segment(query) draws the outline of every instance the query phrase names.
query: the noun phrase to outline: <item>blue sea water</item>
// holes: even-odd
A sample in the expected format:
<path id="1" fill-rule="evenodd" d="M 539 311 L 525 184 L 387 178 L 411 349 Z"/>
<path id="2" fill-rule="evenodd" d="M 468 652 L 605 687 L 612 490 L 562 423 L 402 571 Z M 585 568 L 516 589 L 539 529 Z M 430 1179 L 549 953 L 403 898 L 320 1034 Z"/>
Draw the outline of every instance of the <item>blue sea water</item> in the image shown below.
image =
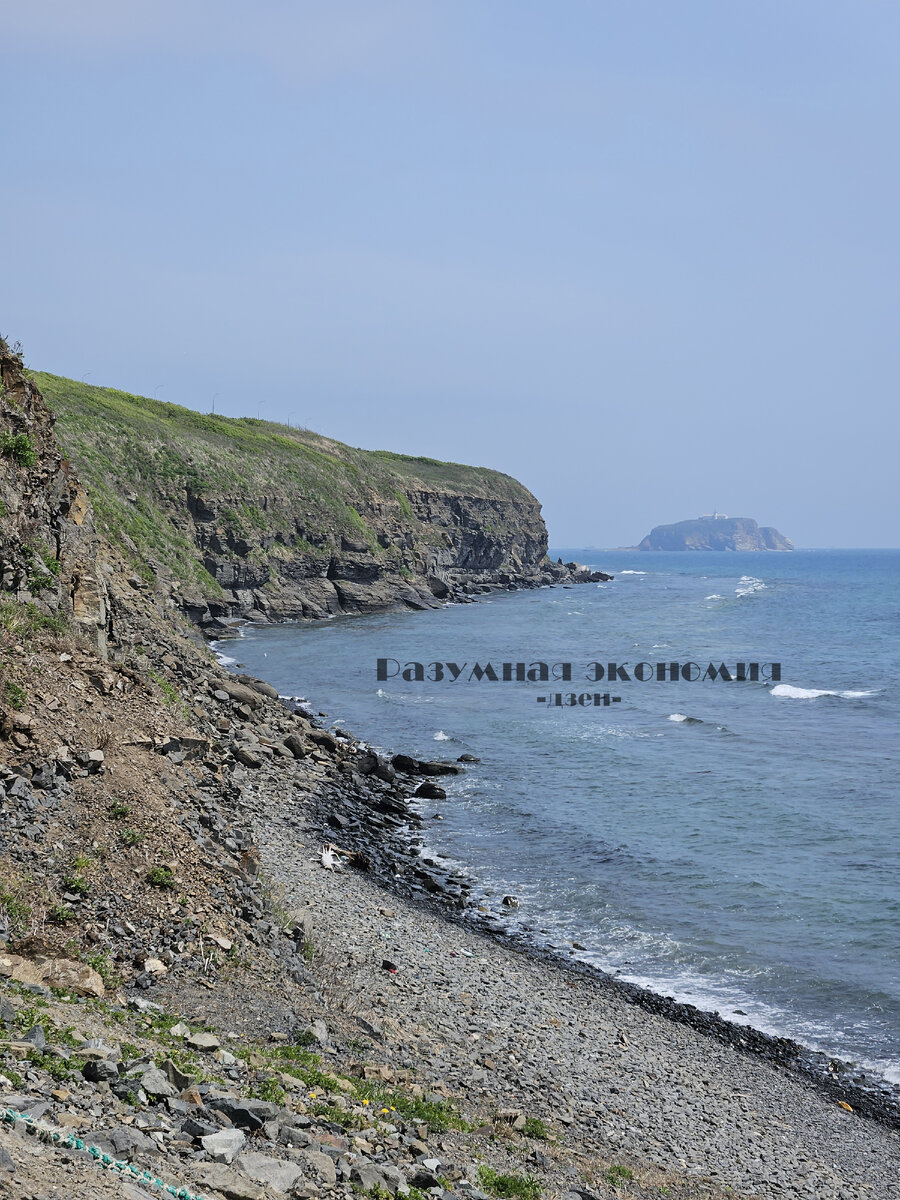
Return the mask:
<path id="1" fill-rule="evenodd" d="M 564 550 L 558 553 L 616 574 L 612 582 L 494 595 L 470 606 L 252 629 L 220 648 L 285 694 L 300 695 L 381 750 L 453 758 L 468 752 L 482 759 L 449 784 L 447 801 L 423 803 L 429 847 L 466 867 L 480 883 L 479 899 L 490 907 L 511 891 L 522 903 L 509 917 L 534 938 L 638 983 L 851 1061 L 893 1082 L 900 1082 L 900 812 L 897 761 L 900 738 L 900 551 L 796 551 L 792 553 L 637 553 Z M 461 680 L 413 683 L 376 679 L 376 659 L 460 663 L 571 662 L 576 673 L 590 662 L 780 662 L 780 683 L 704 681 L 547 684 Z M 558 692 L 620 695 L 610 706 L 554 708 L 536 698 Z"/>

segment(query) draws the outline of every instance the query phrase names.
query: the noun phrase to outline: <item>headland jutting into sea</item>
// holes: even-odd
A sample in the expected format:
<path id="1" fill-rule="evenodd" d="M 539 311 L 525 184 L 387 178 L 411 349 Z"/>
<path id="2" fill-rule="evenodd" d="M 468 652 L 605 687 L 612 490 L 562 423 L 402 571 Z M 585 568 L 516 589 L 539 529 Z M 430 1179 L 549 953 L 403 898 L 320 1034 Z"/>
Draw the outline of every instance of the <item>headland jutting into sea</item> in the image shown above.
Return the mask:
<path id="1" fill-rule="evenodd" d="M 414 792 L 446 768 L 385 760 L 286 706 L 270 685 L 223 672 L 190 625 L 248 615 L 295 616 L 299 596 L 318 612 L 375 604 L 373 585 L 409 608 L 444 600 L 439 592 L 554 583 L 536 502 L 514 482 L 481 473 L 469 501 L 467 469 L 382 455 L 379 489 L 365 485 L 365 463 L 311 435 L 206 417 L 121 394 L 56 380 L 59 425 L 81 480 L 57 445 L 51 413 L 17 355 L 2 344 L 2 673 L 0 855 L 3 924 L 0 1166 L 20 1196 L 65 1188 L 100 1197 L 122 1194 L 110 1167 L 130 1158 L 136 1176 L 204 1197 L 353 1196 L 359 1189 L 448 1199 L 516 1195 L 526 1198 L 789 1196 L 886 1200 L 895 1194 L 899 1148 L 888 1104 L 797 1069 L 795 1051 L 582 970 L 510 945 L 495 921 L 460 917 L 470 883 L 416 854 Z M 283 489 L 252 491 L 272 459 L 310 492 L 291 517 Z M 328 870 L 320 849 L 327 838 L 344 868 Z M 24 1141 L 9 1130 L 37 1124 L 48 1132 Z M 96 1155 L 71 1155 L 72 1129 Z"/>

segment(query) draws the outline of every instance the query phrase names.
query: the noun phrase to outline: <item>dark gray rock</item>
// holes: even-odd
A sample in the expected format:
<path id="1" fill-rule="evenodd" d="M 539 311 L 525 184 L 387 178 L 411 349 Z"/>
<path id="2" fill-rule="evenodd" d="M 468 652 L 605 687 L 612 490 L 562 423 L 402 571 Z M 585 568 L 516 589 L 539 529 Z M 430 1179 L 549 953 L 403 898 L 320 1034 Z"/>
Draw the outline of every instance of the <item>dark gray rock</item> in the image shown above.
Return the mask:
<path id="1" fill-rule="evenodd" d="M 214 1133 L 218 1131 L 218 1126 L 210 1122 L 201 1120 L 191 1116 L 185 1119 L 181 1124 L 182 1131 L 190 1137 L 197 1140 Z"/>
<path id="2" fill-rule="evenodd" d="M 419 760 L 418 765 L 419 773 L 432 776 L 447 775 L 455 775 L 463 773 L 464 768 L 457 763 L 446 762 L 430 760 Z"/>
<path id="3" fill-rule="evenodd" d="M 260 1129 L 265 1121 L 276 1116 L 279 1110 L 276 1105 L 260 1100 L 246 1099 L 223 1093 L 210 1093 L 205 1098 L 206 1106 L 222 1113 L 237 1127 L 250 1130 Z"/>
<path id="4" fill-rule="evenodd" d="M 140 1079 L 140 1085 L 147 1094 L 156 1098 L 165 1098 L 175 1096 L 176 1090 L 161 1070 L 154 1068 L 144 1073 Z"/>
<path id="5" fill-rule="evenodd" d="M 445 799 L 447 795 L 446 790 L 442 787 L 434 783 L 426 781 L 419 785 L 414 794 L 417 797 L 428 799 Z"/>
<path id="6" fill-rule="evenodd" d="M 43 1026 L 39 1024 L 32 1027 L 23 1037 L 23 1041 L 31 1043 L 39 1051 L 44 1049 L 47 1043 L 45 1032 Z"/>
<path id="7" fill-rule="evenodd" d="M 392 757 L 391 762 L 396 770 L 408 774 L 414 774 L 419 772 L 419 765 L 417 760 L 407 755 L 401 754 L 397 754 Z"/>
<path id="8" fill-rule="evenodd" d="M 308 744 L 297 733 L 293 733 L 284 739 L 283 743 L 286 747 L 296 759 L 300 759 L 306 756 L 310 751 Z"/>
<path id="9" fill-rule="evenodd" d="M 320 748 L 332 753 L 336 751 L 338 743 L 334 736 L 326 730 L 320 730 L 314 729 L 309 731 L 308 738 Z"/>
<path id="10" fill-rule="evenodd" d="M 110 1131 L 103 1130 L 89 1135 L 85 1140 L 92 1142 L 105 1152 L 113 1156 L 131 1162 L 140 1154 L 158 1155 L 162 1152 L 157 1142 L 139 1130 L 123 1126 L 119 1126 Z"/>
<path id="11" fill-rule="evenodd" d="M 82 1074 L 87 1081 L 97 1083 L 102 1082 L 111 1083 L 119 1081 L 119 1069 L 117 1063 L 107 1060 L 87 1061 L 82 1068 Z"/>

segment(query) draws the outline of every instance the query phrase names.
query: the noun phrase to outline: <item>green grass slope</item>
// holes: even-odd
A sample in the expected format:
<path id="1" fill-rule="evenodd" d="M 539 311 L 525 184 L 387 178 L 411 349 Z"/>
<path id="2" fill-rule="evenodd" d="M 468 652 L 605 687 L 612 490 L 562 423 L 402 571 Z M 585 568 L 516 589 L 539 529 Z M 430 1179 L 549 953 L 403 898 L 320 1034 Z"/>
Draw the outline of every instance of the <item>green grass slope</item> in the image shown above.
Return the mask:
<path id="1" fill-rule="evenodd" d="M 58 440 L 89 491 L 101 528 L 146 573 L 148 560 L 165 563 L 180 579 L 198 584 L 208 594 L 219 590 L 199 560 L 188 508 L 197 500 L 211 502 L 218 517 L 237 537 L 244 532 L 251 541 L 284 533 L 296 547 L 298 519 L 307 533 L 311 555 L 325 538 L 342 536 L 367 542 L 377 553 L 380 548 L 365 514 L 394 510 L 427 543 L 430 530 L 415 519 L 409 496 L 417 492 L 439 492 L 537 506 L 533 495 L 513 478 L 490 469 L 350 447 L 307 430 L 255 419 L 202 414 L 191 409 L 42 372 L 31 374 L 56 416 Z M 263 503 L 274 496 L 280 503 Z"/>

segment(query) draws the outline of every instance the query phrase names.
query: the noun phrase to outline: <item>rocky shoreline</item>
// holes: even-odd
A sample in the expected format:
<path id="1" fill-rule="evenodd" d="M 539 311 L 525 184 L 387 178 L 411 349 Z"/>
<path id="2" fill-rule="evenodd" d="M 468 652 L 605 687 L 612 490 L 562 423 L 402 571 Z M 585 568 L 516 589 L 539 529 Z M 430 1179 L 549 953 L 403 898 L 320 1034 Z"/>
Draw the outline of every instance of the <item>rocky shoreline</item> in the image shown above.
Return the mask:
<path id="1" fill-rule="evenodd" d="M 505 934 L 497 922 L 457 907 L 468 881 L 415 853 L 415 807 L 379 804 L 389 785 L 386 779 L 348 801 L 346 785 L 333 806 L 325 795 L 313 813 L 290 802 L 261 811 L 254 827 L 264 865 L 289 898 L 307 903 L 314 937 L 324 935 L 341 961 L 348 988 L 365 996 L 366 1012 L 389 1012 L 417 1052 L 446 1076 L 450 1087 L 499 1096 L 503 1102 L 548 1115 L 603 1151 L 677 1163 L 688 1176 L 710 1180 L 748 1196 L 893 1197 L 898 1161 L 897 1110 L 843 1081 L 833 1086 L 805 1071 L 799 1048 L 617 982 L 587 967 L 535 952 Z M 346 846 L 365 846 L 371 870 L 323 871 L 315 845 L 338 830 Z M 850 1114 L 857 1106 L 878 1123 Z"/>
<path id="2" fill-rule="evenodd" d="M 248 593 L 239 601 L 233 597 L 219 605 L 197 600 L 175 589 L 172 596 L 191 621 L 197 624 L 206 638 L 213 641 L 233 636 L 240 626 L 249 623 L 313 622 L 317 620 L 396 611 L 425 611 L 450 605 L 475 603 L 485 596 L 504 591 L 534 590 L 545 587 L 568 586 L 612 581 L 614 576 L 573 561 L 566 563 L 560 558 L 554 562 L 548 559 L 534 572 L 499 570 L 448 570 L 436 575 L 413 579 L 387 575 L 368 580 L 354 591 L 329 583 L 333 593 L 320 595 L 318 604 L 295 598 L 275 608 L 258 593 Z M 334 572 L 346 573 L 354 569 L 344 560 L 333 559 Z"/>
<path id="3" fill-rule="evenodd" d="M 183 518 L 177 488 L 156 503 L 152 487 L 110 496 L 98 529 L 90 500 L 54 441 L 52 417 L 17 356 L 0 342 L 6 448 L 0 463 L 3 530 L 0 629 L 0 1195 L 30 1200 L 73 1195 L 129 1200 L 160 1193 L 227 1200 L 356 1200 L 358 1194 L 414 1200 L 720 1200 L 733 1195 L 811 1200 L 896 1200 L 900 1139 L 893 1118 L 843 1073 L 815 1082 L 792 1047 L 619 983 L 517 937 L 490 906 L 472 881 L 426 852 L 422 824 L 461 764 L 385 758 L 283 702 L 271 685 L 223 671 L 201 639 L 179 573 L 191 572 L 194 538 L 178 540 L 168 517 Z M 536 501 L 512 480 L 478 472 L 480 502 L 461 488 L 473 469 L 412 459 L 445 490 L 407 497 L 412 519 L 398 494 L 343 514 L 354 529 L 362 518 L 385 554 L 376 585 L 391 577 L 390 596 L 365 590 L 365 552 L 313 507 L 314 530 L 292 526 L 294 485 L 268 495 L 265 538 L 281 532 L 299 554 L 305 543 L 336 546 L 322 577 L 341 611 L 404 600 L 394 591 L 413 577 L 437 604 L 429 572 L 465 571 L 458 598 L 517 584 L 512 548 L 527 545 L 530 586 L 539 586 L 546 538 Z M 256 455 L 261 488 L 270 476 L 259 429 L 230 423 L 234 471 L 243 470 L 240 446 Z M 298 566 L 297 584 L 267 609 L 249 590 L 237 610 L 294 615 L 310 576 Z M 144 505 L 133 531 L 154 543 L 152 560 L 118 536 L 134 505 Z M 84 460 L 117 429 L 88 422 Z M 398 550 L 399 512 L 425 532 Z M 444 561 L 426 555 L 435 526 L 445 529 Z M 196 508 L 202 524 L 226 524 L 227 513 Z M 138 419 L 157 409 L 114 395 Z M 557 563 L 548 582 L 569 582 L 573 572 Z M 215 437 L 206 464 L 215 468 L 223 451 Z M 391 456 L 387 480 L 411 461 Z M 194 449 L 206 454 L 204 417 Z"/>
<path id="4" fill-rule="evenodd" d="M 478 882 L 439 857 L 426 852 L 423 830 L 428 822 L 423 810 L 447 798 L 447 790 L 434 780 L 452 778 L 478 759 L 464 754 L 457 762 L 417 760 L 401 753 L 388 759 L 345 732 L 333 740 L 333 749 L 343 742 L 349 766 L 340 792 L 313 797 L 314 828 L 324 842 L 345 841 L 373 880 L 395 894 L 423 905 L 439 916 L 491 937 L 498 943 L 584 977 L 646 1011 L 687 1026 L 738 1050 L 794 1071 L 807 1078 L 828 1095 L 895 1129 L 900 1129 L 900 1086 L 862 1076 L 853 1065 L 811 1050 L 788 1038 L 775 1036 L 615 977 L 573 956 L 572 947 L 537 941 L 505 920 L 503 911 L 519 907 L 515 897 L 505 896 L 493 911 L 477 896 Z M 312 719 L 314 715 L 296 699 L 291 702 Z M 308 827 L 310 808 L 306 806 L 301 821 Z"/>
<path id="5" fill-rule="evenodd" d="M 538 1193 L 574 1200 L 741 1195 L 822 1200 L 893 1200 L 900 1159 L 897 1129 L 868 1118 L 843 1082 L 833 1098 L 782 1058 L 715 1037 L 652 1009 L 658 1000 L 505 938 L 500 917 L 477 911 L 474 883 L 421 852 L 422 806 L 442 803 L 438 791 L 464 764 L 385 758 L 286 705 L 269 684 L 225 672 L 170 635 L 153 646 L 144 672 L 98 662 L 84 651 L 53 652 L 44 660 L 43 693 L 61 701 L 53 719 L 69 745 L 83 743 L 100 722 L 115 729 L 115 740 L 71 753 L 48 742 L 39 710 L 18 714 L 9 744 L 13 764 L 0 774 L 4 852 L 52 882 L 56 871 L 75 871 L 72 850 L 50 850 L 86 819 L 98 865 L 63 877 L 63 901 L 91 946 L 90 960 L 119 976 L 105 997 L 97 974 L 82 966 L 103 1007 L 52 992 L 36 942 L 15 940 L 0 972 L 12 972 L 14 1010 L 5 1009 L 2 1103 L 81 1131 L 177 1184 L 233 1200 L 352 1195 L 372 1187 L 417 1200 L 490 1200 L 494 1172 Z M 438 1103 L 459 1109 L 466 1131 L 434 1130 L 425 1119 L 368 1116 L 366 1080 L 392 1080 L 391 1104 Z M 11 1196 L 49 1198 L 39 1183 L 27 1190 L 29 1162 L 13 1132 L 0 1133 L 14 1168 Z M 141 894 L 136 877 L 156 861 L 176 890 Z M 137 834 L 142 843 L 102 860 L 116 831 Z M 284 1058 L 302 1052 L 313 1029 L 323 1066 Z M 182 1040 L 208 1033 L 219 1044 L 183 1056 Z M 333 843 L 342 870 L 325 869 L 320 848 Z M 87 1182 L 80 1194 L 134 1196 Z M 152 706 L 153 689 L 165 685 L 166 705 Z M 82 1171 L 75 1150 L 59 1170 Z M 57 1178 L 41 1158 L 39 1179 Z"/>

